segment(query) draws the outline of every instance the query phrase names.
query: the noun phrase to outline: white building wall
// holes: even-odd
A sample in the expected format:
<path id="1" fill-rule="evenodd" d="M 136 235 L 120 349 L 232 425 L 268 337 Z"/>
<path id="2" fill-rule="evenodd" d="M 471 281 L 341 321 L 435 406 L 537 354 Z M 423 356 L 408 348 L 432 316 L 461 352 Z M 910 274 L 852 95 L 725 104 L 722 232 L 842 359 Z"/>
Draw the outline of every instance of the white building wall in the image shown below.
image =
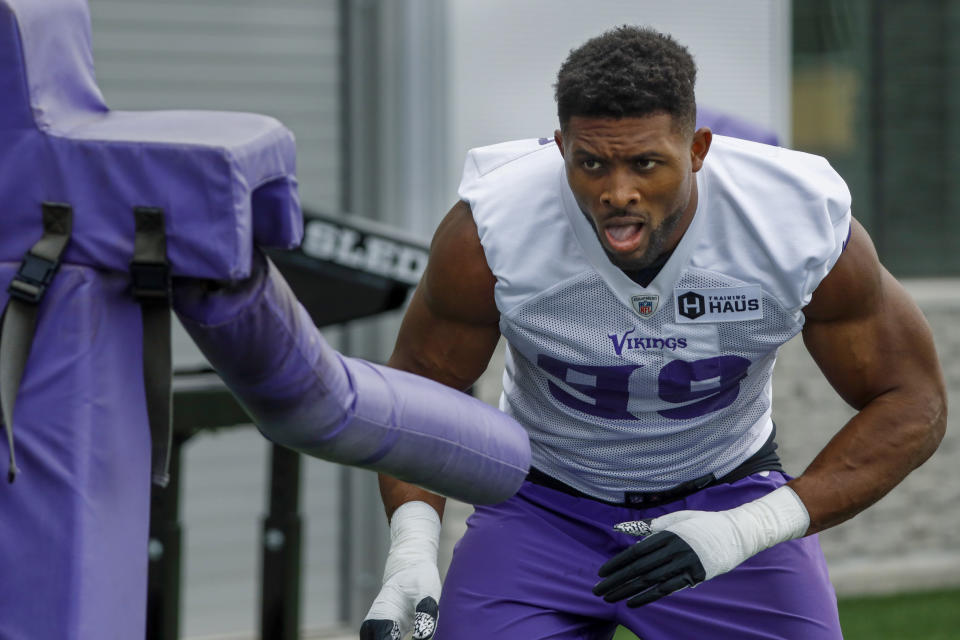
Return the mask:
<path id="1" fill-rule="evenodd" d="M 668 33 L 690 49 L 698 65 L 697 102 L 738 115 L 776 131 L 782 141 L 790 140 L 790 3 L 785 0 L 687 0 L 679 3 L 650 0 L 482 0 L 450 0 L 447 6 L 449 42 L 450 173 L 445 179 L 452 203 L 463 159 L 469 148 L 511 139 L 548 136 L 558 127 L 552 88 L 560 65 L 572 48 L 612 27 L 624 24 L 644 24 Z"/>

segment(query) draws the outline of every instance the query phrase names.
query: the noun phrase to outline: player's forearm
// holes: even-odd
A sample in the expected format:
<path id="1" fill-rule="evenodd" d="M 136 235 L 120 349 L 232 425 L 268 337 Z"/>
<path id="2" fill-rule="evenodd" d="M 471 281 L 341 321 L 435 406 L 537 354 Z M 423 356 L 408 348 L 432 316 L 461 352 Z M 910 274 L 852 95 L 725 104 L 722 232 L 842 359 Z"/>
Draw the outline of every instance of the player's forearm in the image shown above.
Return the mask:
<path id="1" fill-rule="evenodd" d="M 430 492 L 416 486 L 380 473 L 379 478 L 380 491 L 388 521 L 392 518 L 394 511 L 406 502 L 415 501 L 421 501 L 431 505 L 442 519 L 446 498 Z"/>
<path id="2" fill-rule="evenodd" d="M 446 498 L 409 483 L 397 479 L 389 475 L 379 474 L 378 478 L 381 496 L 388 522 L 392 519 L 394 511 L 405 503 L 413 501 L 421 501 L 431 505 L 442 519 Z M 387 363 L 391 367 L 424 375 L 424 368 L 413 364 L 409 359 L 405 359 L 395 352 Z M 440 379 L 440 382 L 449 386 L 456 386 L 449 380 Z M 441 376 L 433 375 L 434 380 Z"/>
<path id="3" fill-rule="evenodd" d="M 404 340 L 404 330 L 401 330 L 401 337 L 387 364 L 390 367 L 417 374 L 453 388 L 461 390 L 468 388 L 478 377 L 480 373 L 458 371 L 455 366 L 438 366 L 437 361 L 452 362 L 461 364 L 470 362 L 474 359 L 460 354 L 453 358 L 446 359 L 428 358 L 426 354 L 434 352 L 430 349 L 416 349 L 406 348 L 408 344 L 420 344 L 417 340 L 408 339 Z M 380 491 L 388 521 L 392 518 L 394 511 L 405 503 L 413 501 L 422 501 L 432 506 L 442 519 L 446 498 L 388 475 L 379 474 Z M 414 322 L 408 322 L 405 318 L 405 329 L 409 331 Z M 490 352 L 483 355 L 482 363 L 489 361 Z M 407 313 L 416 315 L 417 307 Z M 482 373 L 482 367 L 474 367 Z M 466 341 L 471 344 L 479 341 Z"/>
<path id="4" fill-rule="evenodd" d="M 864 407 L 824 448 L 804 473 L 789 484 L 805 504 L 810 516 L 809 535 L 836 525 L 852 517 L 880 499 L 933 454 L 942 439 L 946 424 L 946 400 L 942 390 L 932 385 L 925 389 L 903 389 L 880 395 Z"/>

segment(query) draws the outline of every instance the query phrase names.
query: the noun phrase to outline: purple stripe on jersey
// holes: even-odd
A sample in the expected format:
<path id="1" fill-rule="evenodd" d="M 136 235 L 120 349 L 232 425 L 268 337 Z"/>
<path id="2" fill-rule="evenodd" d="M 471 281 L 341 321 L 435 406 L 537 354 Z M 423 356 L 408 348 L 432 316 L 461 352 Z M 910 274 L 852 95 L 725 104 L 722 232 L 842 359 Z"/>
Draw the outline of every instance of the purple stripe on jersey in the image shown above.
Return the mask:
<path id="1" fill-rule="evenodd" d="M 848 244 L 852 234 L 852 221 L 848 228 L 848 232 L 846 238 L 843 242 L 841 250 L 841 252 L 845 250 Z"/>

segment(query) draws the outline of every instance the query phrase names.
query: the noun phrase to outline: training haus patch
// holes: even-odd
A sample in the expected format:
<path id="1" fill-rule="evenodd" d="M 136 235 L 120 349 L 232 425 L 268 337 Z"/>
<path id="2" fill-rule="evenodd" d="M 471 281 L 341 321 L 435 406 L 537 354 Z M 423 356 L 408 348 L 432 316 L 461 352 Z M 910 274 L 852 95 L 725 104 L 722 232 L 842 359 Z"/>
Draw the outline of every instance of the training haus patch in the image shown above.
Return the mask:
<path id="1" fill-rule="evenodd" d="M 676 323 L 707 323 L 754 320 L 763 318 L 761 285 L 746 285 L 748 286 L 709 288 L 677 288 L 674 292 Z"/>

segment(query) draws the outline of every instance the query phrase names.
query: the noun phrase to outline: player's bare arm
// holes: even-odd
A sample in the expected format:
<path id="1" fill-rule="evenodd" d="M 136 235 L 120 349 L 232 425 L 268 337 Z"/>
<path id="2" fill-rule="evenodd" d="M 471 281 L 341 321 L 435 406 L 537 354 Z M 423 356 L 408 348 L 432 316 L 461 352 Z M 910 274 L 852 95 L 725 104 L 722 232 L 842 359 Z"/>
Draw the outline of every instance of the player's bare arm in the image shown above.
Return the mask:
<path id="1" fill-rule="evenodd" d="M 390 366 L 430 378 L 448 386 L 463 390 L 472 385 L 484 371 L 499 340 L 499 314 L 494 301 L 495 279 L 487 264 L 469 205 L 461 201 L 455 204 L 439 226 L 433 238 L 429 263 L 404 317 L 393 354 L 388 362 Z M 432 637 L 437 621 L 440 584 L 436 561 L 440 524 L 446 498 L 382 474 L 379 479 L 381 494 L 391 527 L 391 547 L 384 574 L 384 587 L 373 604 L 361 629 L 362 640 L 378 640 L 404 636 L 412 627 L 414 639 L 423 640 Z"/>
<path id="2" fill-rule="evenodd" d="M 804 503 L 810 515 L 808 535 L 843 522 L 877 501 L 934 452 L 944 434 L 946 422 L 946 393 L 929 326 L 902 286 L 880 264 L 870 238 L 855 220 L 849 244 L 828 276 L 822 281 L 805 310 L 806 322 L 803 334 L 805 345 L 833 387 L 858 413 L 840 430 L 802 475 L 789 483 Z"/>
<path id="3" fill-rule="evenodd" d="M 494 278 L 486 262 L 469 205 L 460 201 L 453 206 L 439 226 L 432 241 L 429 263 L 404 317 L 393 352 L 388 362 L 389 366 L 425 376 L 448 386 L 462 390 L 469 388 L 485 370 L 499 339 L 499 314 L 494 301 Z M 386 476 L 380 476 L 380 486 L 388 519 L 399 505 L 411 500 L 422 500 L 434 506 L 442 516 L 444 498 Z"/>

